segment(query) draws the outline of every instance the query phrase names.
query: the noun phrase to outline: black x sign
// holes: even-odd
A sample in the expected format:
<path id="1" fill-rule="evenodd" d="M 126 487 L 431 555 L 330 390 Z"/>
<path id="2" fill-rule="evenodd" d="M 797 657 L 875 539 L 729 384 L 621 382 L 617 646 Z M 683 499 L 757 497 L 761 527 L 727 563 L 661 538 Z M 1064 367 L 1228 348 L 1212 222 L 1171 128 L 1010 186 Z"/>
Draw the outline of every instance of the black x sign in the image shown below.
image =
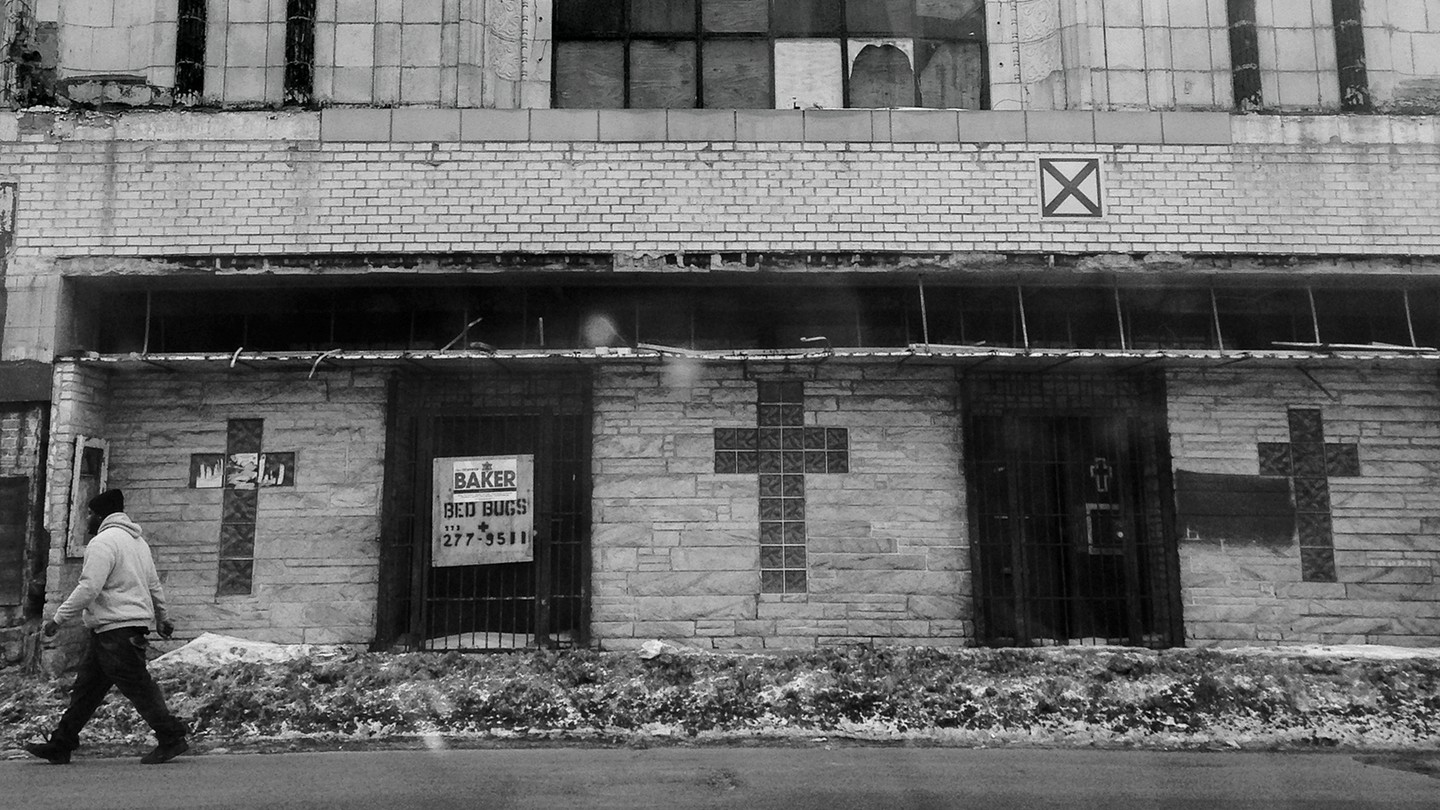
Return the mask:
<path id="1" fill-rule="evenodd" d="M 1098 158 L 1039 158 L 1040 184 L 1043 217 L 1070 217 L 1093 218 L 1102 217 L 1101 190 Z"/>

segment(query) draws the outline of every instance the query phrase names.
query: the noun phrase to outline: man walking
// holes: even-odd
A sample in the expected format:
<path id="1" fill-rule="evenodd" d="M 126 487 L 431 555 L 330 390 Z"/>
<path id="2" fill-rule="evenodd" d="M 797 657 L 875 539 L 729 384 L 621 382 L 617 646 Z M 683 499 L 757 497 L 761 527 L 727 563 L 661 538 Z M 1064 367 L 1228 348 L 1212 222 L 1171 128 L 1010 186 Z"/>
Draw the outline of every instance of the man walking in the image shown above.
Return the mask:
<path id="1" fill-rule="evenodd" d="M 188 750 L 186 727 L 168 711 L 163 695 L 146 668 L 147 634 L 153 622 L 161 637 L 170 638 L 174 628 L 166 617 L 163 591 L 148 547 L 138 526 L 124 512 L 123 492 L 114 489 L 100 493 L 88 503 L 90 528 L 95 534 L 87 546 L 79 584 L 43 626 L 45 637 L 54 637 L 60 626 L 83 612 L 83 622 L 92 631 L 87 651 L 72 688 L 70 704 L 46 744 L 29 743 L 25 750 L 54 764 L 68 764 L 82 729 L 104 700 L 111 686 L 116 686 L 151 727 L 160 743 L 140 760 L 147 765 L 166 762 Z"/>

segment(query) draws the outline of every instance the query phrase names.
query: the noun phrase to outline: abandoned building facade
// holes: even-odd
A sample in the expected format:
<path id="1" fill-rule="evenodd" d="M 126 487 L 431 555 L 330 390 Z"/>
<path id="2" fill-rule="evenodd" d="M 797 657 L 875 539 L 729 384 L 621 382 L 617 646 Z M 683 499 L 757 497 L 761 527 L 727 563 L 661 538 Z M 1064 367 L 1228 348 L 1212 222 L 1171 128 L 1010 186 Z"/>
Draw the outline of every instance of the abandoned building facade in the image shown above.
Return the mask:
<path id="1" fill-rule="evenodd" d="M 1440 644 L 1440 66 L 1440 1 L 1405 0 L 4 0 L 4 103 L 0 132 L 0 624 L 16 625 L 61 601 L 78 576 L 88 496 L 117 486 L 151 542 L 183 639 L 208 631 L 267 641 L 467 650 L 556 645 L 628 648 L 653 638 L 712 649 L 792 648 L 859 642 L 934 645 Z"/>

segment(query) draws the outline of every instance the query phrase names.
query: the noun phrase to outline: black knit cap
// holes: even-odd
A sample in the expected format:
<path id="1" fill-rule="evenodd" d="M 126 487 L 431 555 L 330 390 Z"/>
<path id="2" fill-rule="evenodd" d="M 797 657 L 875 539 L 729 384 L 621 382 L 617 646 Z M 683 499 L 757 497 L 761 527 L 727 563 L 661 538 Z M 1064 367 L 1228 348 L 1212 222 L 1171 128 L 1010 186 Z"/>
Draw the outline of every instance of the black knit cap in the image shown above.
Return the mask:
<path id="1" fill-rule="evenodd" d="M 111 489 L 103 492 L 91 499 L 88 503 L 89 509 L 97 515 L 102 518 L 111 514 L 124 511 L 124 498 L 120 489 Z"/>

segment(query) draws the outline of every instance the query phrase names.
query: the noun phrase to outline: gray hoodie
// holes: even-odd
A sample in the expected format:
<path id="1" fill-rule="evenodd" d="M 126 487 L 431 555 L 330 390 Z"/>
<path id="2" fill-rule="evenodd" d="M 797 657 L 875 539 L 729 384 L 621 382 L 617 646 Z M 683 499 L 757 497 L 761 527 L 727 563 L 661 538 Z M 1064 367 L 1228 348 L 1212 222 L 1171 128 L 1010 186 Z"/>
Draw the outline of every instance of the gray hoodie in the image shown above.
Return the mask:
<path id="1" fill-rule="evenodd" d="M 97 534 L 87 545 L 80 579 L 75 589 L 55 612 L 54 621 L 62 625 L 82 612 L 84 624 L 97 633 L 125 627 L 156 627 L 166 619 L 163 589 L 158 578 L 149 547 L 142 536 L 140 527 L 123 513 L 113 513 L 104 519 Z"/>

